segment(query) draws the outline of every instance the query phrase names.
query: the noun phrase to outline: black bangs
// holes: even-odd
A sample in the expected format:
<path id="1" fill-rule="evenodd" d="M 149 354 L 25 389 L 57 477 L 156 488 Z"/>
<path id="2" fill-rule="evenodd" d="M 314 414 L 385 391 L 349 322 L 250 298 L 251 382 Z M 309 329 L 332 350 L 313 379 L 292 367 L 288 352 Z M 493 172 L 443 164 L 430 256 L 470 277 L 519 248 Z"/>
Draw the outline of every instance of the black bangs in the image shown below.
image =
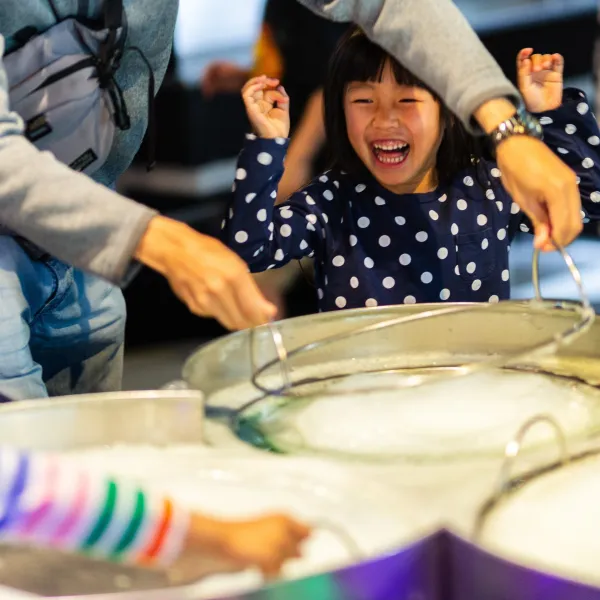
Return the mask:
<path id="1" fill-rule="evenodd" d="M 433 91 L 422 81 L 381 48 L 369 40 L 359 28 L 350 30 L 343 36 L 330 60 L 328 74 L 324 87 L 324 106 L 327 149 L 331 166 L 342 169 L 356 176 L 363 176 L 367 169 L 354 151 L 349 141 L 346 126 L 344 103 L 346 89 L 349 83 L 357 81 L 364 82 L 380 82 L 387 64 L 391 65 L 396 82 L 401 85 L 421 88 L 429 92 L 441 107 L 440 115 L 441 123 L 444 128 L 444 134 L 437 158 L 436 170 L 439 184 L 446 184 L 451 182 L 460 170 L 471 167 L 482 158 L 493 158 L 485 140 L 473 137 Z"/>
<path id="2" fill-rule="evenodd" d="M 418 78 L 380 47 L 369 40 L 360 30 L 355 29 L 346 34 L 345 39 L 341 40 L 337 53 L 332 62 L 330 69 L 336 71 L 337 82 L 346 85 L 353 81 L 366 82 L 382 82 L 384 72 L 387 62 L 391 65 L 396 84 L 422 88 L 428 91 L 437 99 L 436 95 Z"/>

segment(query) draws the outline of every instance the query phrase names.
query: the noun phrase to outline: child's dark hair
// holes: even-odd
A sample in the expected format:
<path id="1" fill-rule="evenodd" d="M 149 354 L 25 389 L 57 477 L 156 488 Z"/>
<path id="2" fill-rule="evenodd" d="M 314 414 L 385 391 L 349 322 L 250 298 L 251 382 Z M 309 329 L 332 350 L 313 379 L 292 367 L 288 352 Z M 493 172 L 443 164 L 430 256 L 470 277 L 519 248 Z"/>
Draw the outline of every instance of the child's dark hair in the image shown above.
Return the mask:
<path id="1" fill-rule="evenodd" d="M 381 81 L 385 65 L 390 61 L 397 84 L 417 87 L 427 90 L 441 105 L 441 122 L 445 128 L 444 135 L 437 156 L 436 170 L 439 184 L 443 185 L 452 181 L 458 172 L 471 166 L 481 158 L 491 158 L 491 153 L 479 139 L 469 134 L 463 124 L 446 106 L 435 92 L 381 48 L 369 40 L 359 28 L 351 28 L 340 41 L 330 61 L 328 75 L 324 88 L 325 123 L 328 153 L 333 167 L 342 169 L 358 177 L 366 168 L 351 146 L 347 133 L 344 110 L 344 98 L 346 86 L 353 81 Z"/>

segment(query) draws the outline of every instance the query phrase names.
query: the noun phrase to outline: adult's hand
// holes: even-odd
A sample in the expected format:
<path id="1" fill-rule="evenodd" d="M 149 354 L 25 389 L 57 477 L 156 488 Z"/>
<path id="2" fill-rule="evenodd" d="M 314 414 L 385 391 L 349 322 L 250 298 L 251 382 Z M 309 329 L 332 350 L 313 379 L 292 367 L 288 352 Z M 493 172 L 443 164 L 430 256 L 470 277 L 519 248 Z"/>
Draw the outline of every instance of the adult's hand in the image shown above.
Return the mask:
<path id="1" fill-rule="evenodd" d="M 206 69 L 201 80 L 201 90 L 208 99 L 218 94 L 229 93 L 236 93 L 240 91 L 248 78 L 250 77 L 250 71 L 233 63 L 225 61 L 217 61 L 210 64 Z"/>
<path id="2" fill-rule="evenodd" d="M 233 252 L 216 239 L 199 233 L 182 223 L 160 216 L 152 219 L 136 250 L 135 258 L 166 277 L 175 293 L 195 315 L 215 318 L 231 331 L 264 324 L 275 316 L 276 308 L 263 297 L 249 272 L 247 265 Z"/>
<path id="3" fill-rule="evenodd" d="M 542 142 L 527 136 L 514 136 L 501 143 L 497 149 L 497 161 L 502 174 L 503 184 L 514 200 L 531 220 L 535 233 L 535 246 L 545 251 L 552 251 L 554 247 L 550 240 L 551 236 L 562 247 L 569 245 L 582 231 L 581 210 L 581 200 L 575 173 Z M 490 132 L 500 123 L 516 113 L 514 105 L 507 100 L 497 99 L 486 103 L 476 111 L 475 116 L 485 131 Z"/>

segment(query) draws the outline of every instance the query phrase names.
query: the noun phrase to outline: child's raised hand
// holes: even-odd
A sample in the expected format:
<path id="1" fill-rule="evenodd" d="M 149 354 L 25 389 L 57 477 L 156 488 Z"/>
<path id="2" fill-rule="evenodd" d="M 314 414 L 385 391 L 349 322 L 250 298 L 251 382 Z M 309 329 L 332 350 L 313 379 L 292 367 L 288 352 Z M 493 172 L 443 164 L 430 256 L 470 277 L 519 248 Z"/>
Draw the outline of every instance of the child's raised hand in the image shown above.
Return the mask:
<path id="1" fill-rule="evenodd" d="M 288 137 L 290 128 L 289 107 L 289 97 L 277 79 L 273 79 L 263 75 L 249 80 L 242 90 L 242 96 L 250 122 L 258 136 L 264 138 Z"/>
<path id="2" fill-rule="evenodd" d="M 562 105 L 564 60 L 561 54 L 533 54 L 533 49 L 525 48 L 520 51 L 517 57 L 517 64 L 518 86 L 528 110 L 537 113 L 556 109 Z"/>

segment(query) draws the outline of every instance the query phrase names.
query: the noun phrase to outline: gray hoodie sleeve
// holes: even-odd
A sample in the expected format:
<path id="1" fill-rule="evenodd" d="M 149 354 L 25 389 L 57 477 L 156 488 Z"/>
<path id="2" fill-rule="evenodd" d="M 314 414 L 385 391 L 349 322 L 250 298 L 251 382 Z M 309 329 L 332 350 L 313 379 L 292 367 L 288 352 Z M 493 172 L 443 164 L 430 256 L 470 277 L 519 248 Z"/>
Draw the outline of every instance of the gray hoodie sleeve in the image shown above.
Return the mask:
<path id="1" fill-rule="evenodd" d="M 119 284 L 126 275 L 138 243 L 155 211 L 123 197 L 96 183 L 86 176 L 73 171 L 56 160 L 50 153 L 40 152 L 24 138 L 21 118 L 9 110 L 6 75 L 2 65 L 4 41 L 0 35 L 0 225 L 29 240 L 44 250 L 64 261 Z"/>
<path id="2" fill-rule="evenodd" d="M 471 119 L 474 112 L 484 102 L 495 98 L 506 97 L 518 103 L 520 98 L 519 94 L 481 42 L 464 17 L 451 0 L 298 0 L 318 14 L 334 21 L 352 21 L 361 27 L 368 37 L 392 54 L 405 66 L 432 88 L 472 131 L 475 125 Z"/>

